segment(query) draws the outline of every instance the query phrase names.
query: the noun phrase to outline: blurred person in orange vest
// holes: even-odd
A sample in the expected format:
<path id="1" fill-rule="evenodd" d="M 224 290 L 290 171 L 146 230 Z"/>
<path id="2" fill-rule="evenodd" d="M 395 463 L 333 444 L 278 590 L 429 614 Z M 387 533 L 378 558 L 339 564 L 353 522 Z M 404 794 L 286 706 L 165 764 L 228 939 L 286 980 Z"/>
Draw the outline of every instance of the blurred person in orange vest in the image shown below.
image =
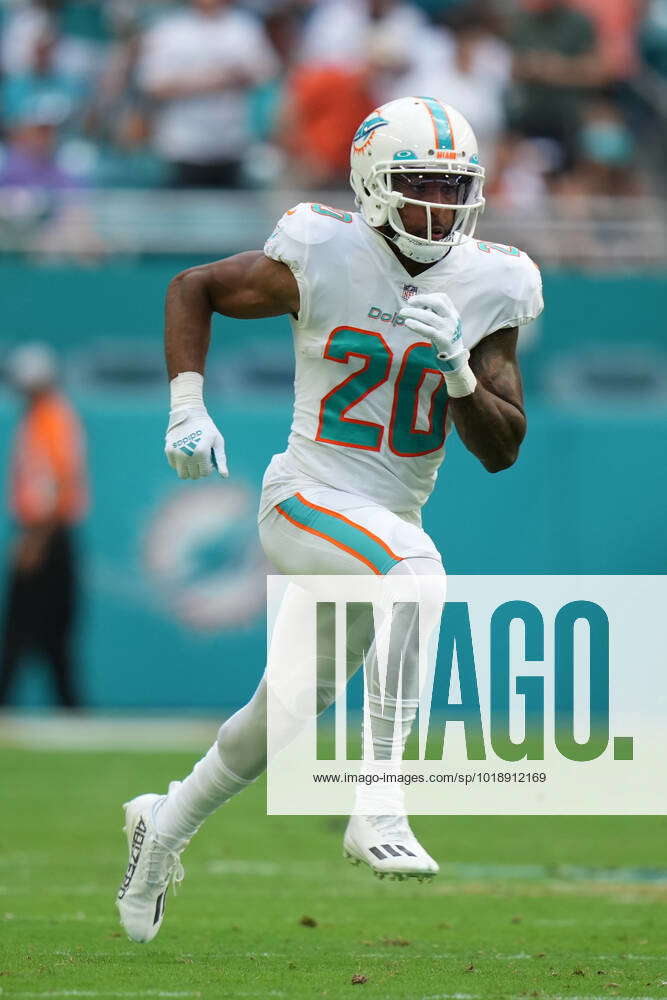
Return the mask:
<path id="1" fill-rule="evenodd" d="M 46 345 L 35 343 L 17 348 L 9 359 L 7 372 L 10 383 L 25 399 L 26 407 L 15 436 L 10 478 L 10 507 L 18 527 L 18 536 L 11 552 L 0 653 L 0 705 L 5 703 L 24 653 L 34 652 L 44 656 L 52 672 L 58 698 L 62 705 L 71 708 L 80 704 L 73 673 L 71 638 L 75 615 L 77 591 L 76 554 L 71 527 L 83 517 L 88 502 L 85 481 L 83 436 L 79 421 L 70 405 L 56 388 L 57 370 L 54 354 Z"/>

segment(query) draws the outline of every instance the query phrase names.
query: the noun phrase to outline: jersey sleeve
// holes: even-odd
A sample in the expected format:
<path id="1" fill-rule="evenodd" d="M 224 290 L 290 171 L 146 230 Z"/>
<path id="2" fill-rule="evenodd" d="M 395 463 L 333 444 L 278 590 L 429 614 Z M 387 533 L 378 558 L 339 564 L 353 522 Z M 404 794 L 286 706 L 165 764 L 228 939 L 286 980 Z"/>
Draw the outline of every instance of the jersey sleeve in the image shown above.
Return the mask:
<path id="1" fill-rule="evenodd" d="M 522 326 L 536 319 L 543 310 L 542 280 L 538 267 L 527 254 L 512 247 L 502 248 L 494 247 L 495 262 L 498 266 L 496 278 L 489 289 L 494 298 L 489 303 L 487 333 Z"/>
<path id="2" fill-rule="evenodd" d="M 334 217 L 322 206 L 301 202 L 283 215 L 264 245 L 263 252 L 269 258 L 286 264 L 293 273 L 299 287 L 300 305 L 297 321 L 297 328 L 307 329 L 315 319 L 316 305 L 324 290 L 321 286 L 327 271 L 326 262 L 332 247 L 326 245 L 335 240 L 339 217 L 349 213 L 337 213 Z"/>
<path id="3" fill-rule="evenodd" d="M 309 254 L 309 247 L 303 231 L 304 227 L 301 219 L 294 219 L 295 215 L 300 214 L 303 207 L 301 204 L 286 212 L 277 223 L 275 229 L 266 240 L 263 251 L 266 256 L 273 260 L 281 262 L 290 268 L 298 284 L 300 297 L 298 324 L 307 324 L 310 308 L 310 289 L 307 277 L 307 269 Z"/>

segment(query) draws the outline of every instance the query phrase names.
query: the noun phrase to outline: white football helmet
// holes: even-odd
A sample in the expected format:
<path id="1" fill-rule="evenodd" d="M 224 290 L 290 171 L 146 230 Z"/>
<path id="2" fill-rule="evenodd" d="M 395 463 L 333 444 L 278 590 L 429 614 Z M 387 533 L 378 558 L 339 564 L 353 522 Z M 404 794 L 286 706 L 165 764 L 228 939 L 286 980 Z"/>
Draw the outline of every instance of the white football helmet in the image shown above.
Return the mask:
<path id="1" fill-rule="evenodd" d="M 352 140 L 350 181 L 364 220 L 373 228 L 389 225 L 395 234 L 391 239 L 403 255 L 422 263 L 434 263 L 443 257 L 450 247 L 471 238 L 485 202 L 482 195 L 485 170 L 479 163 L 477 142 L 473 130 L 464 116 L 450 106 L 430 97 L 407 97 L 392 101 L 377 108 L 363 121 Z M 454 222 L 450 233 L 442 239 L 432 239 L 431 208 L 441 209 L 442 205 L 410 197 L 393 189 L 392 180 L 396 175 L 415 175 L 440 173 L 458 183 L 459 203 L 452 207 Z M 408 203 L 423 205 L 426 211 L 426 237 L 412 235 L 405 230 L 398 210 Z"/>

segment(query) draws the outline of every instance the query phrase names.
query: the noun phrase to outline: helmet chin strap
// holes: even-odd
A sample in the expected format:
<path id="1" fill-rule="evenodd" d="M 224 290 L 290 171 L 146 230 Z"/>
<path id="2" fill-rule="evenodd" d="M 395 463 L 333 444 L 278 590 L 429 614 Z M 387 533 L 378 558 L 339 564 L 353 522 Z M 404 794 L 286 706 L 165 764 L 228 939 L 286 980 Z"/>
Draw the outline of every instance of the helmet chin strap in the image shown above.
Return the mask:
<path id="1" fill-rule="evenodd" d="M 393 242 L 401 254 L 406 257 L 419 263 L 430 264 L 438 262 L 445 257 L 451 248 L 451 244 L 446 244 L 443 246 L 436 244 L 425 244 L 411 239 L 407 236 L 396 233 L 392 236 L 386 236 L 385 238 Z"/>
<path id="2" fill-rule="evenodd" d="M 398 215 L 398 206 L 390 205 L 388 212 L 388 223 L 395 235 L 385 237 L 393 243 L 402 255 L 418 263 L 427 264 L 432 264 L 436 263 L 445 257 L 452 245 L 450 241 L 423 241 L 417 238 L 412 238 L 408 232 L 401 232 L 392 218 L 392 214 Z M 431 234 L 431 217 L 430 208 L 427 207 L 429 237 Z"/>

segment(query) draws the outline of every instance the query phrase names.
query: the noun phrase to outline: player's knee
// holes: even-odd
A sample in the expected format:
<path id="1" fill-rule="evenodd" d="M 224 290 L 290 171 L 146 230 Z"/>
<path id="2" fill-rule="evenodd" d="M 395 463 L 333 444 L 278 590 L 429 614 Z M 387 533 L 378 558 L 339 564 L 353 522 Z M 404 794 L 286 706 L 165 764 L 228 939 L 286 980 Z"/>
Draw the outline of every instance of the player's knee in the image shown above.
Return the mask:
<path id="1" fill-rule="evenodd" d="M 218 749 L 223 757 L 231 744 L 235 744 L 246 737 L 250 733 L 254 739 L 255 734 L 265 732 L 266 728 L 267 696 L 266 678 L 263 677 L 250 700 L 222 724 L 217 735 L 217 743 Z"/>
<path id="2" fill-rule="evenodd" d="M 445 598 L 446 588 L 446 574 L 442 563 L 438 557 L 405 557 L 388 572 L 387 577 L 411 578 L 413 583 L 411 599 L 419 606 L 419 613 L 424 621 L 433 622 L 439 620 Z"/>

